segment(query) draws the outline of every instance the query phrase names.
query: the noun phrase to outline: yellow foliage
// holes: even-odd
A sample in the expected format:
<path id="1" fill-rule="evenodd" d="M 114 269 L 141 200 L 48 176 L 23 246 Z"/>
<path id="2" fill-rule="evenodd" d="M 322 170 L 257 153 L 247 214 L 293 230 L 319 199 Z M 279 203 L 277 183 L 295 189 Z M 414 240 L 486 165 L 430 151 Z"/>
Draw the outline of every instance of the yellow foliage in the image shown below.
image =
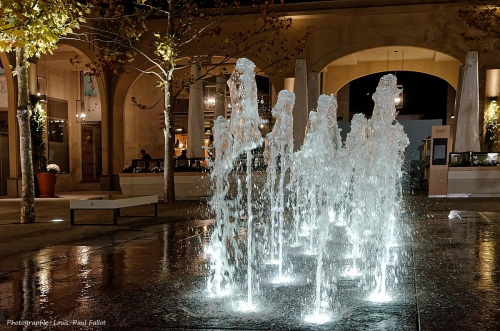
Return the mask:
<path id="1" fill-rule="evenodd" d="M 25 52 L 25 58 L 29 58 L 35 56 L 39 57 L 41 54 L 50 53 L 55 47 L 61 36 L 71 33 L 73 29 L 78 28 L 78 22 L 84 22 L 83 13 L 88 11 L 91 5 L 85 5 L 74 0 L 25 0 L 23 1 L 2 1 L 0 8 L 0 51 L 6 52 L 10 52 L 18 48 L 23 48 Z"/>
<path id="2" fill-rule="evenodd" d="M 500 117 L 500 107 L 497 103 L 496 101 L 492 101 L 489 106 L 485 112 L 485 118 L 487 123 L 492 123 L 498 121 Z"/>

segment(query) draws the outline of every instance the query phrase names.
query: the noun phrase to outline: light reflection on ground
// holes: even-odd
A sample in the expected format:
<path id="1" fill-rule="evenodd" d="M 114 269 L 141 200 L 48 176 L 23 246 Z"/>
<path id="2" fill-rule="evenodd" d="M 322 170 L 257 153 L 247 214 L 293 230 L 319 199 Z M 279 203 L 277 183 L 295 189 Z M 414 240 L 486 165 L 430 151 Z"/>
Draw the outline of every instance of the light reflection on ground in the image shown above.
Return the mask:
<path id="1" fill-rule="evenodd" d="M 412 242 L 403 243 L 399 249 L 412 251 L 415 257 L 415 265 L 411 255 L 403 255 L 401 259 L 404 269 L 397 271 L 400 283 L 391 285 L 391 289 L 396 288 L 401 292 L 367 300 L 358 279 L 341 279 L 337 284 L 339 301 L 346 313 L 338 319 L 328 315 L 311 317 L 303 315 L 304 307 L 313 303 L 314 278 L 309 275 L 301 275 L 301 280 L 279 286 L 270 283 L 276 274 L 274 269 L 259 276 L 263 278 L 257 310 L 245 308 L 245 312 L 236 312 L 237 295 L 207 297 L 205 276 L 207 272 L 205 261 L 200 254 L 206 241 L 202 240 L 210 226 L 210 221 L 171 225 L 90 238 L 65 245 L 51 246 L 39 251 L 3 257 L 0 261 L 0 326 L 4 327 L 6 319 L 106 320 L 110 328 L 160 330 L 168 323 L 169 327 L 180 329 L 211 329 L 342 330 L 418 330 L 415 321 L 417 299 L 422 330 L 500 330 L 500 318 L 493 313 L 500 303 L 500 253 L 500 213 L 459 213 L 460 218 L 448 219 L 448 211 L 430 217 L 409 222 L 415 234 Z M 312 259 L 298 254 L 291 257 L 294 279 L 296 271 L 304 271 Z"/>

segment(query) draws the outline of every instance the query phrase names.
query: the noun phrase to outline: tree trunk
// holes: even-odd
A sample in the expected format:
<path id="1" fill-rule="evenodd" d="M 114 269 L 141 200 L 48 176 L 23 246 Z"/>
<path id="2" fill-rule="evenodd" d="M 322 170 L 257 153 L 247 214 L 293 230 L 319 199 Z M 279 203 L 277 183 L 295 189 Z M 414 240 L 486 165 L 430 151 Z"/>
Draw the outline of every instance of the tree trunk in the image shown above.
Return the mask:
<path id="1" fill-rule="evenodd" d="M 165 69 L 167 76 L 165 77 L 164 96 L 164 141 L 165 145 L 164 152 L 165 150 L 164 159 L 164 203 L 171 203 L 175 202 L 174 172 L 173 153 L 174 140 L 173 129 L 170 123 L 172 116 L 172 101 L 173 91 L 172 78 L 174 66 L 175 65 L 172 59 L 167 59 Z M 167 35 L 173 35 L 175 22 L 174 15 L 168 15 L 167 31 Z M 169 3 L 169 13 L 174 13 L 175 9 L 176 1 L 171 0 Z"/>
<path id="2" fill-rule="evenodd" d="M 20 153 L 22 176 L 22 187 L 21 216 L 20 223 L 26 224 L 35 222 L 35 195 L 34 176 L 32 158 L 32 148 L 30 128 L 30 120 L 29 97 L 27 60 L 25 58 L 25 53 L 23 48 L 16 49 L 16 69 L 18 88 L 18 99 L 17 116 L 19 125 L 20 143 Z"/>
<path id="3" fill-rule="evenodd" d="M 175 202 L 174 172 L 173 151 L 174 140 L 173 129 L 170 123 L 171 116 L 172 96 L 172 85 L 169 81 L 165 84 L 164 95 L 164 118 L 165 116 L 164 125 L 164 141 L 165 145 L 164 148 L 165 152 L 164 157 L 164 203 L 171 203 Z"/>

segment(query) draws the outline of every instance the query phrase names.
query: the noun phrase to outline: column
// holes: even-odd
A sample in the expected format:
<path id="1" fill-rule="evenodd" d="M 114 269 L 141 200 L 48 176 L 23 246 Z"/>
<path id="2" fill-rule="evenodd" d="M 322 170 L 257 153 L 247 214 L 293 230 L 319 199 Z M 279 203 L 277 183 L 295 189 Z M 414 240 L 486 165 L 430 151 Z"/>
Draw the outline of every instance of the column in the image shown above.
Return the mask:
<path id="1" fill-rule="evenodd" d="M 308 87 L 308 106 L 309 110 L 312 110 L 317 108 L 317 101 L 319 97 L 320 93 L 319 90 L 319 86 L 318 73 L 315 71 L 313 71 L 308 74 L 308 79 L 307 83 Z"/>
<path id="2" fill-rule="evenodd" d="M 350 87 L 349 83 L 347 83 L 338 91 L 336 97 L 338 105 L 337 115 L 339 123 L 340 122 L 349 122 L 349 97 Z"/>
<path id="3" fill-rule="evenodd" d="M 454 146 L 454 140 L 456 133 L 456 118 L 454 113 L 455 109 L 455 105 L 456 93 L 455 89 L 449 84 L 448 83 L 447 92 L 447 109 L 445 121 L 442 125 L 450 125 L 451 137 L 453 139 L 452 146 Z"/>
<path id="4" fill-rule="evenodd" d="M 308 97 L 307 82 L 307 74 L 306 59 L 297 59 L 295 65 L 295 76 L 294 91 L 296 99 L 295 105 L 293 111 L 293 124 L 294 150 L 300 149 L 305 136 L 305 131 L 308 120 L 308 102 L 307 95 Z"/>
<path id="5" fill-rule="evenodd" d="M 204 157 L 204 151 L 202 147 L 204 144 L 204 114 L 203 91 L 202 81 L 200 79 L 190 86 L 189 95 L 188 127 L 188 139 L 187 154 L 188 158 L 199 158 Z M 201 68 L 196 64 L 191 64 L 191 74 L 195 79 L 201 76 Z"/>
<path id="6" fill-rule="evenodd" d="M 284 81 L 284 89 L 289 91 L 292 92 L 294 91 L 295 78 L 285 78 Z"/>
<path id="7" fill-rule="evenodd" d="M 9 63 L 15 66 L 15 62 L 12 57 L 8 57 L 9 54 L 5 53 L 0 53 L 0 59 L 3 64 L 5 78 L 7 91 L 7 104 L 8 112 L 7 117 L 8 129 L 8 163 L 7 194 L 8 197 L 17 198 L 21 197 L 21 176 L 20 153 L 20 145 L 19 126 L 17 122 L 17 87 Z M 8 60 L 12 58 L 12 62 Z"/>

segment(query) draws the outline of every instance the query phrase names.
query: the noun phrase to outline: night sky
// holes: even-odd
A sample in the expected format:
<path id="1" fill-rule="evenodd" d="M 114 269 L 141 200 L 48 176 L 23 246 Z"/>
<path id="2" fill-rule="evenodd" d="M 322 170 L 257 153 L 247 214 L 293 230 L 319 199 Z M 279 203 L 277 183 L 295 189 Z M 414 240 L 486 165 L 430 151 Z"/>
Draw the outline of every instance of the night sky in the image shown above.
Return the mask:
<path id="1" fill-rule="evenodd" d="M 415 72 L 404 71 L 396 73 L 398 84 L 403 85 L 403 93 L 404 99 L 403 108 L 398 110 L 401 115 L 408 114 L 423 114 L 425 119 L 445 119 L 446 117 L 448 83 L 440 78 L 426 74 Z M 384 72 L 365 76 L 350 82 L 350 94 L 349 98 L 350 112 L 356 113 L 361 112 L 370 117 L 373 110 L 374 104 L 372 99 L 372 95 L 375 91 L 379 81 L 382 76 L 388 73 L 394 74 L 394 71 L 390 72 Z"/>

